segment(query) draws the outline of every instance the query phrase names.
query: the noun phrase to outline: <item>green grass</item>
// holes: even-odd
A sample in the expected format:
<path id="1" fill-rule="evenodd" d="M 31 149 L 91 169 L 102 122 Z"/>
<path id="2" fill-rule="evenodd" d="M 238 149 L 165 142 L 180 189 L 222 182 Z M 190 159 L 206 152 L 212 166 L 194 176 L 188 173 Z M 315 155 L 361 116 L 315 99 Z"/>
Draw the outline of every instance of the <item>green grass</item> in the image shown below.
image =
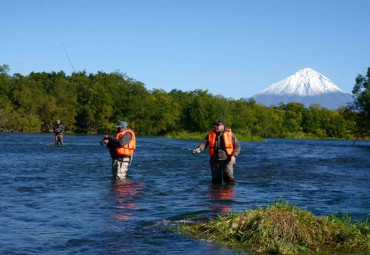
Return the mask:
<path id="1" fill-rule="evenodd" d="M 365 222 L 352 221 L 348 215 L 318 217 L 314 216 L 311 212 L 298 208 L 293 205 L 283 201 L 273 202 L 264 209 L 260 208 L 253 210 L 248 210 L 243 213 L 235 213 L 231 212 L 225 216 L 218 216 L 218 218 L 205 222 L 190 224 L 179 225 L 180 231 L 189 235 L 194 238 L 211 240 L 226 244 L 231 248 L 243 249 L 257 253 L 292 254 L 330 253 L 335 250 L 351 254 L 354 252 L 366 252 L 370 251 L 370 230 L 369 219 Z"/>
<path id="2" fill-rule="evenodd" d="M 356 139 L 356 137 L 352 135 L 349 134 L 344 137 L 336 137 L 322 136 L 318 136 L 314 134 L 310 133 L 298 132 L 286 132 L 281 135 L 280 138 L 293 139 L 299 139 L 318 140 L 352 140 Z M 361 140 L 370 140 L 368 139 L 370 138 L 366 137 Z"/>
<path id="3" fill-rule="evenodd" d="M 201 133 L 199 132 L 192 132 L 182 131 L 179 131 L 175 132 L 167 133 L 167 134 L 163 136 L 166 138 L 178 139 L 193 140 L 203 140 L 204 138 L 208 133 L 208 132 Z"/>

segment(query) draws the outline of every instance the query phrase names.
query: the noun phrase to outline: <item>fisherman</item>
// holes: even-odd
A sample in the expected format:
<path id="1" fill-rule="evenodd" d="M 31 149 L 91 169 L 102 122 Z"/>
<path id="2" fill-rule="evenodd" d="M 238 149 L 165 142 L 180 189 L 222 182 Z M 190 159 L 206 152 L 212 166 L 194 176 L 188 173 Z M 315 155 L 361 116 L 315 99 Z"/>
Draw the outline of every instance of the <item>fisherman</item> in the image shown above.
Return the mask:
<path id="1" fill-rule="evenodd" d="M 53 128 L 53 132 L 55 133 L 55 145 L 59 145 L 59 144 L 63 146 L 64 145 L 63 140 L 63 133 L 65 128 L 63 124 L 59 121 L 61 120 L 56 120 L 56 124 Z"/>
<path id="2" fill-rule="evenodd" d="M 214 128 L 210 130 L 208 135 L 204 138 L 200 145 L 192 152 L 195 153 L 200 153 L 208 147 L 209 147 L 208 152 L 210 156 L 210 165 L 212 176 L 212 184 L 222 185 L 222 180 L 228 185 L 232 185 L 236 184 L 233 173 L 233 168 L 236 161 L 236 158 L 240 152 L 241 148 L 238 139 L 234 135 L 231 130 L 226 128 L 225 123 L 222 119 L 217 119 L 213 124 Z"/>
<path id="3" fill-rule="evenodd" d="M 136 140 L 135 135 L 133 131 L 127 128 L 127 122 L 121 121 L 116 125 L 117 131 L 115 137 L 111 137 L 106 134 L 103 138 L 103 143 L 107 144 L 108 149 L 110 153 L 112 160 L 112 171 L 113 179 L 120 180 L 125 178 L 131 162 L 134 151 L 136 147 Z"/>

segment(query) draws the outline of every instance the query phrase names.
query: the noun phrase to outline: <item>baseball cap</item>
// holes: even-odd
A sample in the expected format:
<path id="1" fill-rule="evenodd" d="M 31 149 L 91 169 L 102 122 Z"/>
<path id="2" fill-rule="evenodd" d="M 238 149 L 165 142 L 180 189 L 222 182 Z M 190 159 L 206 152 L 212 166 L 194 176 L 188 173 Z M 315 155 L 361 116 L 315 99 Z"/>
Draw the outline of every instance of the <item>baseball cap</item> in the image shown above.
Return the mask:
<path id="1" fill-rule="evenodd" d="M 225 124 L 224 120 L 220 119 L 217 120 L 212 124 L 216 125 L 217 124 L 218 125 L 223 124 L 221 125 L 225 125 Z"/>
<path id="2" fill-rule="evenodd" d="M 116 128 L 123 127 L 127 128 L 127 122 L 123 121 L 119 121 L 121 122 L 118 122 L 116 126 L 115 125 Z"/>

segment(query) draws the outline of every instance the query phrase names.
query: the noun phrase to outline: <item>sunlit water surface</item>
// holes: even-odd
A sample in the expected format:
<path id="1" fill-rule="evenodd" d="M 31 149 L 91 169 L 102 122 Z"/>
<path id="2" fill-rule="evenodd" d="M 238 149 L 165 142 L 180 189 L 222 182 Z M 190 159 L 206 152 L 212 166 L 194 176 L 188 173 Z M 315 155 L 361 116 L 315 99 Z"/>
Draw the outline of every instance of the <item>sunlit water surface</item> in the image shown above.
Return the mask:
<path id="1" fill-rule="evenodd" d="M 273 200 L 284 200 L 311 211 L 318 216 L 341 212 L 347 213 L 355 219 L 364 220 L 370 211 L 370 141 L 358 141 L 354 147 L 351 141 L 323 140 L 297 140 L 267 139 L 263 142 L 241 142 L 242 150 L 235 167 L 236 187 L 211 187 L 210 182 L 210 173 L 207 153 L 192 155 L 187 149 L 197 147 L 200 141 L 193 141 L 146 137 L 137 137 L 137 147 L 127 180 L 121 182 L 111 181 L 109 153 L 106 148 L 99 145 L 100 136 L 76 135 L 65 135 L 65 146 L 53 146 L 53 136 L 46 134 L 16 134 L 0 133 L 0 194 L 1 198 L 0 231 L 0 254 L 234 254 L 241 252 L 209 242 L 191 239 L 175 233 L 176 226 L 188 217 L 213 217 L 218 214 L 225 214 L 229 210 L 241 212 L 247 209 L 266 206 Z"/>

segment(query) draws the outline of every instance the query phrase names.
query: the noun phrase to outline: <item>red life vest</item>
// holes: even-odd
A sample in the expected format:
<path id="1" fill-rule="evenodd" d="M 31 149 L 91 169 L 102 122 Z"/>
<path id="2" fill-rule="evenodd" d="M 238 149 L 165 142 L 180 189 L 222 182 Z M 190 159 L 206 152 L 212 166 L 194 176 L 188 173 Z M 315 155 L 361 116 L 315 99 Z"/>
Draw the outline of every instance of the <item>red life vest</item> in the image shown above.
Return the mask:
<path id="1" fill-rule="evenodd" d="M 118 155 L 127 156 L 132 156 L 136 147 L 136 140 L 134 132 L 130 130 L 126 130 L 126 131 L 118 133 L 117 133 L 115 138 L 118 139 L 119 139 L 127 132 L 131 134 L 131 141 L 127 144 L 126 144 L 122 147 L 116 147 L 116 152 Z"/>
<path id="2" fill-rule="evenodd" d="M 228 156 L 231 156 L 234 152 L 234 145 L 232 139 L 232 134 L 231 129 L 228 129 L 224 131 L 223 136 L 224 143 L 226 152 Z M 214 151 L 216 140 L 216 134 L 214 130 L 210 130 L 209 132 L 208 141 L 209 150 L 208 151 L 209 155 L 212 156 L 214 155 Z"/>

